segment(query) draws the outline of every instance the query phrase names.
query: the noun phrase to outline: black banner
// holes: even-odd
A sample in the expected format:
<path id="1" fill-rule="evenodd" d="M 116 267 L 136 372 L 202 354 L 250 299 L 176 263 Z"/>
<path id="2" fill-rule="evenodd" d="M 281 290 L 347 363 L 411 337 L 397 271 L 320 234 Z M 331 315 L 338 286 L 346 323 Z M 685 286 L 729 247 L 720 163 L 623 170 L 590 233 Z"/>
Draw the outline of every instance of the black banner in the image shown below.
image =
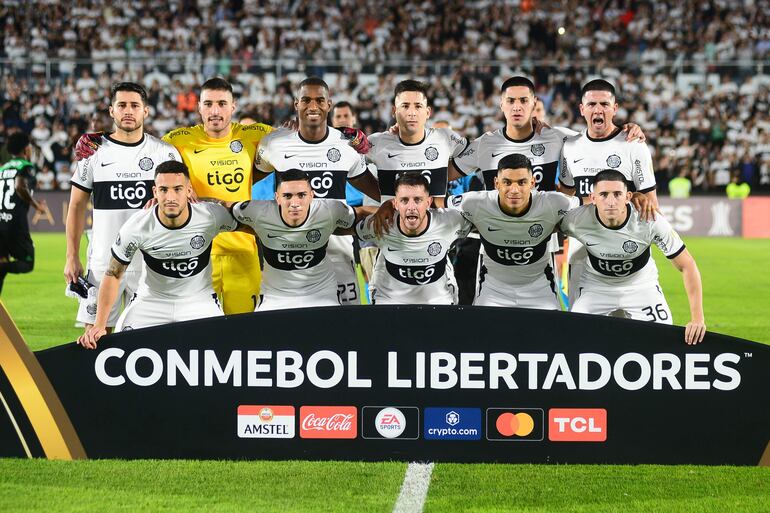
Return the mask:
<path id="1" fill-rule="evenodd" d="M 409 306 L 356 306 L 256 313 L 196 321 L 122 333 L 102 339 L 96 352 L 70 344 L 35 353 L 89 458 L 194 458 L 379 460 L 479 462 L 723 464 L 758 465 L 770 438 L 770 347 L 710 332 L 697 347 L 684 344 L 683 328 L 614 318 L 525 309 Z M 19 444 L 0 409 L 0 455 L 20 455 Z M 6 398 L 11 394 L 6 379 L 0 379 L 0 389 Z"/>

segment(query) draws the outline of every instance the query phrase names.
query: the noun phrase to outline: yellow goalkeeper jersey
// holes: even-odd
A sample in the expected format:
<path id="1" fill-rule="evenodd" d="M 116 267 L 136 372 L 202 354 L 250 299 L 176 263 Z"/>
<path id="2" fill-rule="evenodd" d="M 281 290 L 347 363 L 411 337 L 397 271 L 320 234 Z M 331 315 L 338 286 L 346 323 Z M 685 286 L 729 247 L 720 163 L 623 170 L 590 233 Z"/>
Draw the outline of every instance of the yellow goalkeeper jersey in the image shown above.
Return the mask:
<path id="1" fill-rule="evenodd" d="M 162 139 L 172 145 L 178 150 L 189 170 L 193 189 L 199 197 L 210 197 L 226 201 L 245 201 L 251 199 L 253 165 L 260 139 L 273 130 L 271 126 L 259 123 L 244 125 L 232 122 L 229 137 L 218 139 L 211 138 L 205 133 L 203 125 L 178 128 L 165 135 Z M 253 236 L 243 233 L 224 233 L 217 236 L 212 250 L 212 254 L 230 254 L 238 252 L 255 252 L 255 241 Z"/>

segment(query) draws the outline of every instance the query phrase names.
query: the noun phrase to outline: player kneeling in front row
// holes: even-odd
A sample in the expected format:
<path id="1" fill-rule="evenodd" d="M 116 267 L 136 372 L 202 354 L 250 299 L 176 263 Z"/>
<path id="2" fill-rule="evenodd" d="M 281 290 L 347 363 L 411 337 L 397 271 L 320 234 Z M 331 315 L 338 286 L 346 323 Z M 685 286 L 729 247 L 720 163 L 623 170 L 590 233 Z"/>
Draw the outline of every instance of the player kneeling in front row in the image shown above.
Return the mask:
<path id="1" fill-rule="evenodd" d="M 111 249 L 112 257 L 99 289 L 96 322 L 77 342 L 88 348 L 95 348 L 99 338 L 105 334 L 108 315 L 118 295 L 121 277 L 137 251 L 142 251 L 145 268 L 137 292 L 117 321 L 116 332 L 221 315 L 222 311 L 212 287 L 210 258 L 212 241 L 219 232 L 236 230 L 238 224 L 225 207 L 212 203 L 189 204 L 191 189 L 188 169 L 183 162 L 167 161 L 156 167 L 153 193 L 158 203 L 155 207 L 137 212 L 122 226 Z"/>
<path id="2" fill-rule="evenodd" d="M 447 257 L 447 252 L 454 241 L 467 235 L 472 226 L 458 210 L 431 209 L 430 185 L 426 177 L 419 172 L 405 172 L 396 179 L 394 206 L 397 213 L 394 227 L 387 233 L 377 237 L 371 215 L 357 224 L 356 231 L 362 240 L 375 242 L 381 249 L 374 267 L 371 289 L 372 304 L 457 304 L 457 288 L 452 267 Z"/>
<path id="3" fill-rule="evenodd" d="M 703 311 L 701 278 L 696 264 L 678 235 L 664 217 L 659 216 L 653 221 L 643 221 L 629 202 L 631 198 L 624 175 L 616 170 L 604 170 L 596 175 L 592 195 L 593 203 L 570 211 L 562 219 L 561 228 L 564 233 L 577 239 L 585 246 L 588 256 L 588 264 L 583 271 L 579 296 L 572 306 L 572 312 L 606 315 L 619 313 L 633 319 L 672 324 L 672 316 L 658 281 L 658 272 L 654 260 L 650 258 L 650 247 L 654 242 L 682 274 L 691 312 L 691 319 L 686 326 L 685 339 L 689 345 L 702 341 L 706 330 Z"/>
<path id="4" fill-rule="evenodd" d="M 525 155 L 514 153 L 499 159 L 497 174 L 494 178 L 495 190 L 470 192 L 450 198 L 449 207 L 460 211 L 478 230 L 482 244 L 479 258 L 477 292 L 473 304 L 479 306 L 516 307 L 556 310 L 560 309 L 555 287 L 554 276 L 548 245 L 555 227 L 567 211 L 580 205 L 580 199 L 553 191 L 541 192 L 537 190 L 531 162 Z"/>
<path id="5" fill-rule="evenodd" d="M 309 174 L 296 168 L 279 173 L 275 201 L 248 201 L 234 204 L 232 210 L 234 218 L 252 229 L 259 237 L 263 245 L 264 266 L 261 292 L 256 311 L 265 311 L 292 308 L 340 305 L 337 280 L 331 260 L 327 256 L 328 243 L 335 230 L 354 227 L 357 212 L 341 200 L 315 200 Z"/>

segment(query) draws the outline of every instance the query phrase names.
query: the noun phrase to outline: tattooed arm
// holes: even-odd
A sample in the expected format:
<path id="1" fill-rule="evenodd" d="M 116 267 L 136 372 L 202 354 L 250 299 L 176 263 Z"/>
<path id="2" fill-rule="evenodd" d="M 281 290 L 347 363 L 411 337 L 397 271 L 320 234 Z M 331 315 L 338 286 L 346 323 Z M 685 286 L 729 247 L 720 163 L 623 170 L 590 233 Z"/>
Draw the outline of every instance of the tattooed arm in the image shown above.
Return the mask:
<path id="1" fill-rule="evenodd" d="M 127 265 L 111 257 L 109 268 L 102 279 L 99 289 L 97 301 L 97 312 L 95 324 L 88 329 L 83 335 L 78 338 L 78 343 L 83 346 L 90 349 L 95 349 L 97 341 L 106 334 L 106 325 L 110 311 L 118 296 L 121 278 L 127 269 Z"/>

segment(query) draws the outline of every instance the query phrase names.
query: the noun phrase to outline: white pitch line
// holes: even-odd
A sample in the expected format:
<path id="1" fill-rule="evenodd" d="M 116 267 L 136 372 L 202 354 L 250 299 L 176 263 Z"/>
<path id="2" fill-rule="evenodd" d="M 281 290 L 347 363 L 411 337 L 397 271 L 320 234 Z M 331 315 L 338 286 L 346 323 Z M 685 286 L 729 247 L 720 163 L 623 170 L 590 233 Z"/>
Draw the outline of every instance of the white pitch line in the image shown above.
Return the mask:
<path id="1" fill-rule="evenodd" d="M 393 513 L 422 513 L 429 488 L 432 472 L 434 467 L 434 463 L 421 463 L 413 462 L 408 465 L 399 495 L 393 509 Z"/>

